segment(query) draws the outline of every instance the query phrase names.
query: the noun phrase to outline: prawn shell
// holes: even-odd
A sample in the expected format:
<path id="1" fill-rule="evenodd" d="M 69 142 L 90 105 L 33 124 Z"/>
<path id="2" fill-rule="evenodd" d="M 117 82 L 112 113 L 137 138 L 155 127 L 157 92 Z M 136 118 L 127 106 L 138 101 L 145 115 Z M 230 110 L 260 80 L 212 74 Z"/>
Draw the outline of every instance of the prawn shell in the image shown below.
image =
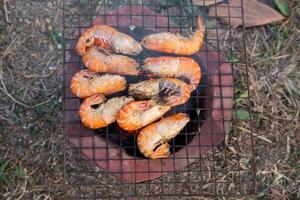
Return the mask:
<path id="1" fill-rule="evenodd" d="M 167 32 L 158 33 L 152 34 L 145 36 L 141 42 L 142 45 L 147 49 L 164 53 L 170 53 L 180 55 L 191 55 L 199 51 L 203 43 L 204 38 L 205 28 L 203 20 L 201 17 L 197 17 L 196 20 L 197 25 L 197 29 L 193 34 L 193 35 L 189 37 L 185 37 L 179 34 L 175 34 Z"/>
<path id="2" fill-rule="evenodd" d="M 141 153 L 146 157 L 153 159 L 164 158 L 170 156 L 169 145 L 166 143 L 180 133 L 189 121 L 190 119 L 188 115 L 184 113 L 178 113 L 171 116 L 164 118 L 157 122 L 149 125 L 142 129 L 138 135 L 137 140 L 137 144 Z"/>
<path id="3" fill-rule="evenodd" d="M 103 93 L 101 94 L 107 95 L 122 91 L 126 88 L 126 81 L 124 77 L 117 75 L 106 74 L 104 75 L 100 75 L 90 70 L 81 70 L 74 75 L 71 80 L 71 90 L 73 94 L 81 98 L 85 98 L 93 95 L 99 93 Z"/>
<path id="4" fill-rule="evenodd" d="M 114 54 L 109 54 L 105 53 L 98 48 L 96 47 L 92 47 L 82 56 L 82 60 L 85 66 L 89 69 L 96 72 L 107 73 L 117 74 L 124 75 L 137 75 L 139 74 L 139 70 L 137 69 L 139 65 L 135 60 L 127 56 Z"/>
<path id="5" fill-rule="evenodd" d="M 157 120 L 172 108 L 170 106 L 166 105 L 157 104 L 156 102 L 152 100 L 147 100 L 149 101 L 134 101 L 129 103 L 125 105 L 121 108 L 117 118 L 117 122 L 120 127 L 125 130 L 131 132 L 139 129 Z"/>
<path id="6" fill-rule="evenodd" d="M 112 45 L 113 49 L 116 53 L 120 53 L 128 55 L 137 55 L 142 51 L 142 47 L 141 44 L 128 35 L 125 34 L 120 32 L 117 32 L 112 39 Z"/>
<path id="7" fill-rule="evenodd" d="M 176 106 L 182 104 L 184 104 L 190 97 L 191 91 L 189 85 L 182 81 L 174 78 L 163 78 L 159 79 L 154 79 L 143 81 L 138 83 L 130 84 L 128 90 L 130 95 L 136 98 L 141 100 L 148 99 L 154 99 L 160 102 L 163 102 L 171 106 Z"/>
<path id="8" fill-rule="evenodd" d="M 92 129 L 103 128 L 116 121 L 117 115 L 122 106 L 134 100 L 132 97 L 124 97 L 126 96 L 112 98 L 106 101 L 105 95 L 101 94 L 97 94 L 92 96 L 85 99 L 80 106 L 80 110 L 79 112 L 80 118 L 84 126 L 85 126 Z M 94 106 L 98 106 L 96 108 L 92 107 Z"/>
<path id="9" fill-rule="evenodd" d="M 116 29 L 109 26 L 103 25 L 95 25 L 85 30 L 80 37 L 76 46 L 76 51 L 79 55 L 83 55 L 88 49 L 89 48 L 95 45 L 96 45 L 102 48 L 110 50 L 112 49 L 112 47 L 109 41 L 111 41 L 113 36 L 115 35 L 117 31 Z"/>
<path id="10" fill-rule="evenodd" d="M 119 53 L 130 55 L 135 55 L 139 54 L 142 50 L 142 48 L 140 44 L 131 37 L 125 34 L 120 32 L 114 28 L 111 27 L 106 25 L 95 25 L 85 30 L 79 39 L 77 44 L 76 47 L 76 51 L 78 55 L 82 55 L 87 52 L 88 49 L 94 46 L 96 46 L 109 50 Z"/>
<path id="11" fill-rule="evenodd" d="M 160 57 L 152 57 L 145 59 L 142 67 L 142 70 L 160 77 L 172 77 L 186 80 L 190 86 L 191 91 L 195 90 L 198 86 L 201 78 L 201 69 L 199 65 L 194 59 L 187 57 L 176 57 L 166 56 L 162 56 Z"/>

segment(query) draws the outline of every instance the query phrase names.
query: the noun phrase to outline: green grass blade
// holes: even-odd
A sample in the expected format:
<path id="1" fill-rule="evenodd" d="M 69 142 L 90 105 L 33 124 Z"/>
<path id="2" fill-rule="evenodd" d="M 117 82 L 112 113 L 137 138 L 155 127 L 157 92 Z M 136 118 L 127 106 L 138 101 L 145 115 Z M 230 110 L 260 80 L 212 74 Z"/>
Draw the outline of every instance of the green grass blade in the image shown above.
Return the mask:
<path id="1" fill-rule="evenodd" d="M 285 0 L 275 0 L 275 3 L 277 7 L 282 14 L 287 17 L 291 15 L 291 14 L 288 2 Z"/>

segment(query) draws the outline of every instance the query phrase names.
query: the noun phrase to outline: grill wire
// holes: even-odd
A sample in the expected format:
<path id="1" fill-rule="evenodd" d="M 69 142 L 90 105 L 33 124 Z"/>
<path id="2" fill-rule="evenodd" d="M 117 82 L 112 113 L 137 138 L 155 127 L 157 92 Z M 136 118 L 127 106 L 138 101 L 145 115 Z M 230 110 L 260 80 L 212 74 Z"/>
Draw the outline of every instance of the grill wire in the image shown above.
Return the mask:
<path id="1" fill-rule="evenodd" d="M 216 18 L 207 16 L 208 7 L 222 7 L 217 4 L 199 8 L 193 5 L 192 1 L 124 0 L 63 0 L 64 72 L 64 149 L 64 177 L 65 181 L 64 194 L 69 199 L 189 199 L 201 197 L 210 199 L 229 198 L 239 198 L 255 194 L 256 190 L 255 178 L 254 141 L 251 129 L 251 107 L 248 95 L 241 95 L 241 91 L 249 95 L 248 73 L 246 58 L 245 33 L 244 25 L 241 29 L 240 27 L 238 37 L 230 24 L 231 20 L 240 19 L 243 23 L 243 7 L 236 6 L 235 9 L 241 9 L 242 16 L 230 16 L 231 7 L 227 6 L 229 15 L 229 25 L 206 23 L 205 42 L 201 51 L 202 58 L 195 57 L 202 67 L 202 80 L 198 89 L 191 97 L 196 106 L 182 105 L 179 110 L 193 115 L 191 123 L 201 126 L 208 124 L 206 131 L 195 133 L 184 128 L 179 139 L 171 140 L 171 149 L 173 153 L 169 158 L 153 161 L 140 157 L 135 143 L 127 143 L 121 134 L 113 134 L 111 131 L 116 129 L 105 128 L 97 131 L 89 130 L 83 127 L 78 117 L 78 110 L 81 101 L 70 93 L 70 79 L 74 73 L 85 68 L 82 63 L 80 57 L 75 55 L 74 45 L 78 39 L 79 33 L 92 25 L 95 20 L 103 19 L 102 23 L 110 23 L 106 20 L 113 16 L 117 22 L 114 27 L 130 32 L 131 27 L 118 23 L 123 18 L 129 18 L 131 25 L 135 19 L 141 19 L 142 23 L 136 26 L 136 30 L 141 30 L 140 36 L 149 33 L 143 30 L 153 29 L 158 32 L 165 31 L 188 33 L 191 25 L 195 29 L 194 18 L 200 14 L 211 22 L 215 22 Z M 134 167 L 142 159 L 146 170 L 136 168 L 124 170 L 123 161 L 128 159 Z M 188 145 L 192 139 L 198 135 L 198 145 L 186 149 L 184 155 L 178 156 L 174 153 Z M 220 69 L 222 64 L 228 65 L 227 70 L 212 72 L 206 68 L 217 65 Z M 146 179 L 155 174 L 156 179 L 136 183 L 140 174 L 147 174 Z M 249 145 L 252 155 L 245 155 L 239 148 L 245 144 Z M 241 110 L 250 114 L 250 118 L 242 121 L 238 116 Z M 211 107 L 214 99 L 220 102 L 219 107 Z M 220 119 L 214 120 L 214 111 L 218 111 Z M 144 23 L 145 18 L 152 18 L 154 23 Z M 127 7 L 131 12 L 123 13 L 121 7 Z M 242 108 L 238 106 L 238 101 L 246 101 Z M 125 149 L 131 157 L 123 158 Z M 194 157 L 188 152 L 192 150 L 198 152 Z M 225 32 L 226 37 L 220 38 L 219 32 Z M 221 129 L 215 130 L 215 123 L 221 125 Z M 230 79 L 234 81 L 228 85 L 224 79 Z M 224 105 L 224 102 L 232 102 L 232 107 Z M 166 18 L 168 23 L 160 23 L 162 18 Z M 215 32 L 216 37 L 209 37 L 211 32 Z M 186 162 L 181 168 L 177 163 Z M 150 14 L 146 8 L 156 11 Z M 138 61 L 150 55 L 146 53 Z M 140 11 L 136 8 L 141 6 L 145 8 Z M 233 93 L 226 93 L 228 87 Z M 164 159 L 170 166 L 166 167 Z M 131 140 L 135 142 L 135 134 Z M 135 177 L 128 181 L 127 177 Z M 202 142 L 208 140 L 209 144 Z M 214 54 L 214 59 L 209 58 Z M 184 143 L 176 143 L 180 140 Z M 245 84 L 240 86 L 241 81 Z M 217 94 L 212 92 L 213 88 Z"/>

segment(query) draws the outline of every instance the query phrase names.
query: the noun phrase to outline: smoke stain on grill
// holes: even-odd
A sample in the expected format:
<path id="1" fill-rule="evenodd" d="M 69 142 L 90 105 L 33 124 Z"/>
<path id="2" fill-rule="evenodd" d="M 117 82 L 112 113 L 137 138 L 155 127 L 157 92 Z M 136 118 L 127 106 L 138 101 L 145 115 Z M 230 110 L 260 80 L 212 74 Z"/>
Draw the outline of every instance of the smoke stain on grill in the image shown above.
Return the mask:
<path id="1" fill-rule="evenodd" d="M 165 116 L 171 115 L 176 113 L 183 112 L 189 115 L 190 121 L 187 125 L 181 132 L 181 133 L 174 138 L 170 142 L 169 140 L 171 155 L 187 145 L 191 142 L 195 135 L 199 134 L 199 130 L 205 119 L 207 114 L 203 110 L 205 103 L 205 98 L 201 98 L 201 96 L 210 96 L 209 91 L 209 83 L 207 75 L 207 70 L 199 56 L 194 55 L 190 56 L 199 63 L 201 67 L 202 75 L 200 83 L 197 89 L 191 94 L 191 98 L 183 105 L 180 105 L 172 108 Z M 111 142 L 118 145 L 122 148 L 131 156 L 141 158 L 145 158 L 138 148 L 136 142 L 137 135 L 139 131 L 129 133 L 120 128 L 117 123 L 113 123 L 107 127 L 100 129 L 96 129 L 95 132 L 99 136 L 107 139 Z M 156 31 L 152 30 L 144 30 L 143 28 L 137 27 L 132 31 L 128 27 L 118 28 L 118 30 L 131 36 L 137 40 L 137 41 L 141 41 L 143 37 Z M 144 49 L 138 56 L 134 57 L 140 64 L 143 63 L 143 60 L 148 57 L 167 56 L 178 56 L 176 55 L 168 54 L 151 51 Z M 142 74 L 138 76 L 125 76 L 127 84 L 140 82 L 141 81 L 148 80 L 149 76 L 146 74 Z M 119 92 L 110 96 L 111 97 L 120 96 L 124 95 L 128 96 L 128 87 L 125 91 Z M 188 83 L 190 83 L 184 77 L 180 78 L 180 79 Z M 199 116 L 199 110 L 202 111 Z"/>

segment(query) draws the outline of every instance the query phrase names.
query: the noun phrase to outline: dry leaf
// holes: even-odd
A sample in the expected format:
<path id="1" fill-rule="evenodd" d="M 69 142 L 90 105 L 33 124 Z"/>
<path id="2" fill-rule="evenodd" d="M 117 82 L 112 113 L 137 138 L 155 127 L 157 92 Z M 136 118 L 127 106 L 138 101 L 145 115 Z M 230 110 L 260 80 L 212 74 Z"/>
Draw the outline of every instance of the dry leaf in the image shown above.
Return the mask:
<path id="1" fill-rule="evenodd" d="M 193 4 L 195 5 L 202 6 L 207 6 L 212 5 L 223 1 L 225 0 L 193 0 Z"/>
<path id="2" fill-rule="evenodd" d="M 283 20 L 285 17 L 275 10 L 270 7 L 255 0 L 248 0 L 244 2 L 244 23 L 245 27 L 249 27 L 262 25 Z M 229 4 L 223 3 L 219 4 L 211 8 L 209 12 L 209 17 L 217 17 L 224 23 L 229 24 L 232 26 L 238 26 L 243 24 L 242 19 L 242 8 L 240 0 L 229 0 Z"/>

